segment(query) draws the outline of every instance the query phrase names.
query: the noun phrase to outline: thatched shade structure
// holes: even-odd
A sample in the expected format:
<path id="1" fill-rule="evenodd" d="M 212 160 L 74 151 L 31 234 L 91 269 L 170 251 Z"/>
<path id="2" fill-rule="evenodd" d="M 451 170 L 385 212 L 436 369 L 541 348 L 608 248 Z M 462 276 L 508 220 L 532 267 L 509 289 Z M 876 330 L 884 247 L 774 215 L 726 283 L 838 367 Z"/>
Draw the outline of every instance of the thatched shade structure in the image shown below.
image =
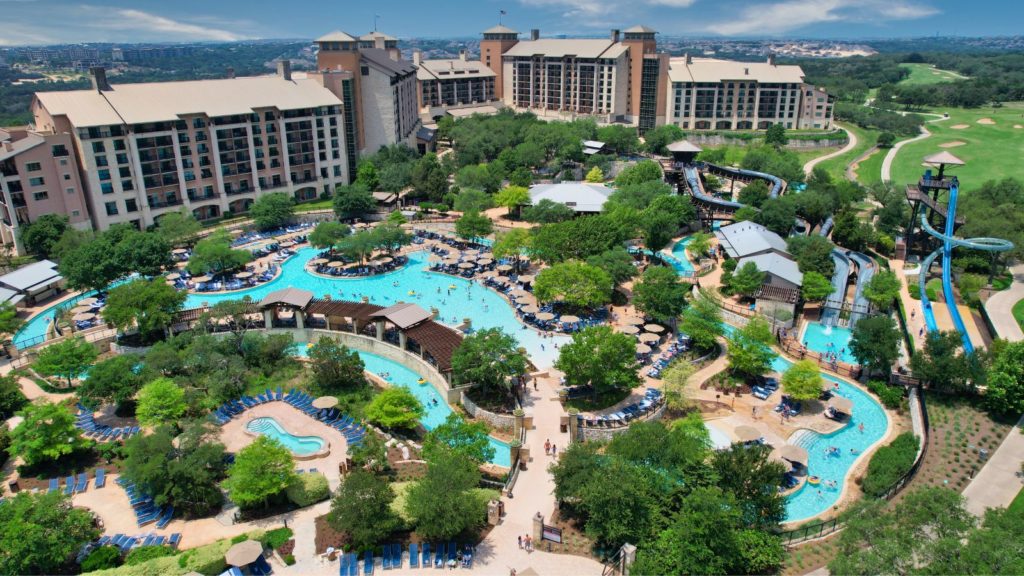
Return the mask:
<path id="1" fill-rule="evenodd" d="M 762 437 L 762 433 L 757 429 L 751 426 L 743 425 L 736 427 L 735 433 L 739 441 L 744 443 L 757 441 Z"/>
<path id="2" fill-rule="evenodd" d="M 830 407 L 839 412 L 846 414 L 852 414 L 853 405 L 851 400 L 842 396 L 834 395 L 829 399 L 828 404 Z"/>
<path id="3" fill-rule="evenodd" d="M 805 466 L 807 465 L 808 459 L 808 454 L 805 448 L 794 445 L 788 444 L 781 447 L 779 453 L 782 458 L 788 461 Z"/>
<path id="4" fill-rule="evenodd" d="M 238 567 L 244 567 L 256 561 L 263 553 L 263 546 L 258 540 L 247 540 L 232 546 L 225 555 L 225 562 L 230 565 Z"/>

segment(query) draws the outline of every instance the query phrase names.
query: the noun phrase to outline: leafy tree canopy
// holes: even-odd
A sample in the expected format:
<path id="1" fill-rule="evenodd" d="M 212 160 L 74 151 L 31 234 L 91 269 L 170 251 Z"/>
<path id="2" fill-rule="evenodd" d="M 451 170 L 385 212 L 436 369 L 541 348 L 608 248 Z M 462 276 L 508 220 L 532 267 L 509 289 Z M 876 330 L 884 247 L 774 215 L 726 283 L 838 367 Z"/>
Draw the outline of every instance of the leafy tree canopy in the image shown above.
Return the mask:
<path id="1" fill-rule="evenodd" d="M 322 249 L 333 249 L 345 238 L 351 233 L 351 228 L 347 225 L 339 222 L 331 221 L 326 221 L 317 224 L 313 231 L 309 234 L 309 241 L 312 246 Z"/>
<path id="2" fill-rule="evenodd" d="M 782 375 L 782 382 L 784 393 L 799 401 L 807 401 L 817 399 L 821 394 L 823 381 L 816 363 L 810 360 L 801 360 L 790 366 Z"/>
<path id="3" fill-rule="evenodd" d="M 456 221 L 455 228 L 456 234 L 463 239 L 470 240 L 487 236 L 493 232 L 493 222 L 485 215 L 478 212 L 469 212 L 464 214 Z"/>
<path id="4" fill-rule="evenodd" d="M 283 192 L 260 195 L 249 208 L 249 214 L 257 228 L 261 230 L 270 230 L 282 227 L 288 223 L 294 214 L 295 201 L 293 197 Z"/>
<path id="5" fill-rule="evenodd" d="M 69 227 L 69 220 L 67 216 L 56 214 L 43 214 L 30 223 L 21 228 L 20 234 L 22 243 L 28 252 L 40 258 L 49 258 L 54 247 Z"/>
<path id="6" fill-rule="evenodd" d="M 53 574 L 65 572 L 73 556 L 87 543 L 96 539 L 101 531 L 95 527 L 92 513 L 84 508 L 73 507 L 70 499 L 60 492 L 38 493 L 24 491 L 7 498 L 0 510 L 0 546 L 4 552 L 0 556 L 0 572 L 7 574 Z"/>
<path id="7" fill-rule="evenodd" d="M 833 291 L 831 281 L 820 273 L 814 271 L 810 271 L 803 274 L 803 283 L 801 289 L 803 300 L 810 302 L 819 302 L 825 300 Z"/>
<path id="8" fill-rule="evenodd" d="M 365 409 L 367 419 L 385 428 L 408 429 L 415 428 L 425 411 L 421 403 L 408 389 L 401 387 L 390 387 L 377 394 Z"/>
<path id="9" fill-rule="evenodd" d="M 230 237 L 226 230 L 221 229 L 214 232 L 196 244 L 188 264 L 188 271 L 194 274 L 220 273 L 239 269 L 252 259 L 252 255 L 248 251 L 232 249 Z"/>
<path id="10" fill-rule="evenodd" d="M 145 385 L 138 393 L 138 401 L 136 413 L 140 423 L 147 425 L 157 425 L 174 423 L 184 414 L 186 407 L 183 389 L 172 380 L 168 378 L 158 378 Z"/>
<path id="11" fill-rule="evenodd" d="M 277 441 L 261 434 L 255 441 L 239 451 L 229 470 L 229 476 L 224 484 L 232 501 L 244 508 L 250 508 L 260 504 L 266 504 L 270 498 L 283 492 L 294 479 L 294 464 L 291 452 Z"/>
<path id="12" fill-rule="evenodd" d="M 614 332 L 609 326 L 591 326 L 573 334 L 571 343 L 562 346 L 555 367 L 565 373 L 566 383 L 570 386 L 592 385 L 596 394 L 614 390 L 631 389 L 640 383 L 636 358 L 635 340 L 627 335 Z"/>
<path id="13" fill-rule="evenodd" d="M 102 313 L 104 319 L 122 330 L 126 330 L 134 326 L 143 334 L 164 330 L 172 323 L 175 314 L 180 310 L 186 299 L 186 294 L 167 284 L 163 278 L 158 276 L 152 279 L 138 279 L 118 286 L 110 290 L 107 301 Z"/>
<path id="14" fill-rule="evenodd" d="M 647 269 L 639 282 L 634 285 L 634 304 L 637 308 L 661 322 L 670 322 L 675 320 L 686 306 L 686 295 L 689 289 L 689 284 L 682 283 L 674 270 L 663 266 L 652 266 Z"/>
<path id="15" fill-rule="evenodd" d="M 335 529 L 347 534 L 351 545 L 358 550 L 371 548 L 389 536 L 402 522 L 390 507 L 396 496 L 386 479 L 358 467 L 346 476 L 331 504 L 331 509 L 327 517 L 328 523 Z"/>
<path id="16" fill-rule="evenodd" d="M 335 339 L 323 336 L 309 349 L 309 358 L 316 383 L 321 391 L 327 394 L 339 392 L 365 386 L 364 364 L 358 353 L 341 344 Z"/>
<path id="17" fill-rule="evenodd" d="M 543 269 L 537 276 L 534 283 L 534 293 L 541 302 L 558 301 L 577 308 L 591 308 L 605 304 L 610 301 L 613 285 L 612 278 L 602 269 L 579 261 L 566 261 Z"/>
<path id="18" fill-rule="evenodd" d="M 445 456 L 439 452 L 449 451 L 470 459 L 479 464 L 483 464 L 492 460 L 494 456 L 494 449 L 490 441 L 487 425 L 483 422 L 469 422 L 456 413 L 448 414 L 446 421 L 429 432 L 425 441 L 423 451 L 425 460 L 431 461 Z"/>
<path id="19" fill-rule="evenodd" d="M 94 346 L 80 337 L 65 339 L 45 347 L 40 352 L 33 366 L 40 375 L 60 377 L 67 380 L 68 386 L 71 386 L 73 379 L 81 376 L 86 370 L 98 357 L 98 352 Z"/>
<path id="20" fill-rule="evenodd" d="M 512 378 L 525 374 L 527 367 L 527 361 L 524 355 L 520 352 L 517 340 L 498 327 L 479 330 L 464 338 L 452 355 L 452 369 L 458 384 L 475 384 L 485 389 L 498 391 L 511 395 L 513 391 Z"/>
<path id="21" fill-rule="evenodd" d="M 75 417 L 64 405 L 45 402 L 37 404 L 30 404 L 17 414 L 24 418 L 10 433 L 11 444 L 7 449 L 12 458 L 20 456 L 29 467 L 48 461 L 54 461 L 87 445 L 88 441 L 81 437 L 74 425 Z"/>
<path id="22" fill-rule="evenodd" d="M 360 217 L 376 208 L 376 202 L 369 188 L 363 184 L 357 182 L 351 185 L 337 185 L 332 202 L 335 214 L 340 218 L 349 218 Z"/>

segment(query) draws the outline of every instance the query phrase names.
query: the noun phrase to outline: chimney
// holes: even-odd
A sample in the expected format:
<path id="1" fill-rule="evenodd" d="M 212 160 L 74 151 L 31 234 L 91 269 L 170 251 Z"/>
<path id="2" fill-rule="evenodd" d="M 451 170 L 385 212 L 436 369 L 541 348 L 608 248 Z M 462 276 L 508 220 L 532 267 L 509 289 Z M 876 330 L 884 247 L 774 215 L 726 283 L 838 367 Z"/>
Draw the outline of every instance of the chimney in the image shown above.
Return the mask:
<path id="1" fill-rule="evenodd" d="M 106 72 L 104 67 L 90 67 L 91 79 L 91 84 L 93 89 L 99 92 L 112 90 L 112 89 L 107 79 Z"/>
<path id="2" fill-rule="evenodd" d="M 235 69 L 232 67 L 227 67 L 226 72 L 226 77 L 230 79 L 236 78 L 235 77 Z"/>
<path id="3" fill-rule="evenodd" d="M 459 54 L 459 59 L 464 62 L 467 61 L 467 53 L 466 49 L 460 49 Z"/>
<path id="4" fill-rule="evenodd" d="M 374 36 L 374 48 L 384 50 L 386 47 L 385 39 L 381 36 Z"/>
<path id="5" fill-rule="evenodd" d="M 415 66 L 420 66 L 422 62 L 422 51 L 418 49 L 414 50 L 412 55 L 413 57 L 413 62 Z"/>
<path id="6" fill-rule="evenodd" d="M 747 76 L 749 75 L 749 68 L 744 67 L 744 75 Z"/>
<path id="7" fill-rule="evenodd" d="M 767 58 L 767 63 L 772 66 L 776 65 L 775 55 L 774 53 L 770 53 Z"/>
<path id="8" fill-rule="evenodd" d="M 285 81 L 292 81 L 291 70 L 291 65 L 290 60 L 284 59 L 278 61 L 277 65 L 277 69 L 278 75 L 282 77 Z"/>
<path id="9" fill-rule="evenodd" d="M 692 63 L 692 56 L 687 53 L 684 56 L 686 65 L 691 65 Z"/>
<path id="10" fill-rule="evenodd" d="M 539 40 L 540 34 L 540 30 L 538 29 L 531 29 L 530 34 L 530 39 L 534 41 Z"/>
<path id="11" fill-rule="evenodd" d="M 618 29 L 612 29 L 611 32 L 610 38 L 611 42 L 616 43 L 620 42 L 620 30 Z"/>

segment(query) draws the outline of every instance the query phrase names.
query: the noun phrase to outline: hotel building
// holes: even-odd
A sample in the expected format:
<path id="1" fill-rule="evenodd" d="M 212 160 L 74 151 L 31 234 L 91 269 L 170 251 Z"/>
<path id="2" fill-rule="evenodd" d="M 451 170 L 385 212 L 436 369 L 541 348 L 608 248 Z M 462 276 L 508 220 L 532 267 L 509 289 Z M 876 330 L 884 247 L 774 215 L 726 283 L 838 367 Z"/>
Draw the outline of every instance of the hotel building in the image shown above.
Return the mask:
<path id="1" fill-rule="evenodd" d="M 469 60 L 464 49 L 457 59 L 422 60 L 420 51 L 413 52 L 413 63 L 417 69 L 418 92 L 420 111 L 430 118 L 442 115 L 448 109 L 479 105 L 496 101 L 496 73 L 480 61 Z"/>

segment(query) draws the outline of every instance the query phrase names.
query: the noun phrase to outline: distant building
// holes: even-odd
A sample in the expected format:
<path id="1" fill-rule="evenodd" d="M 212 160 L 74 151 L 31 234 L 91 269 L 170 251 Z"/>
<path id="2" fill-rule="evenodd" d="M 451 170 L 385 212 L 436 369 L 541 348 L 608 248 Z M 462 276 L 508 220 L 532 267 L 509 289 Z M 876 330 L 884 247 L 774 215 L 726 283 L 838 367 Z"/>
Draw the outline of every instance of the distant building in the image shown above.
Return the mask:
<path id="1" fill-rule="evenodd" d="M 600 213 L 604 204 L 612 193 L 612 189 L 600 184 L 576 182 L 564 182 L 553 184 L 542 184 L 531 186 L 529 190 L 532 205 L 536 205 L 543 200 L 549 200 L 566 206 L 574 210 L 578 214 L 587 214 Z"/>
<path id="2" fill-rule="evenodd" d="M 26 253 L 21 241 L 21 228 L 45 214 L 60 214 L 68 216 L 71 226 L 80 229 L 90 229 L 91 224 L 75 155 L 73 137 L 66 133 L 43 133 L 21 128 L 0 129 L 0 242 L 14 246 L 18 254 Z"/>
<path id="3" fill-rule="evenodd" d="M 774 124 L 781 124 L 788 129 L 816 128 L 827 129 L 832 127 L 834 99 L 821 89 L 805 83 L 802 68 L 794 65 L 778 65 L 772 56 L 765 62 L 743 62 L 685 56 L 670 59 L 668 77 L 670 86 L 666 116 L 669 122 L 684 129 L 705 130 L 740 130 L 765 129 Z"/>
<path id="4" fill-rule="evenodd" d="M 421 113 L 432 119 L 444 115 L 450 108 L 475 107 L 485 103 L 492 103 L 496 101 L 495 84 L 496 73 L 480 61 L 469 60 L 463 49 L 457 59 L 423 60 L 419 51 L 413 52 L 413 63 L 417 68 L 418 94 Z"/>

